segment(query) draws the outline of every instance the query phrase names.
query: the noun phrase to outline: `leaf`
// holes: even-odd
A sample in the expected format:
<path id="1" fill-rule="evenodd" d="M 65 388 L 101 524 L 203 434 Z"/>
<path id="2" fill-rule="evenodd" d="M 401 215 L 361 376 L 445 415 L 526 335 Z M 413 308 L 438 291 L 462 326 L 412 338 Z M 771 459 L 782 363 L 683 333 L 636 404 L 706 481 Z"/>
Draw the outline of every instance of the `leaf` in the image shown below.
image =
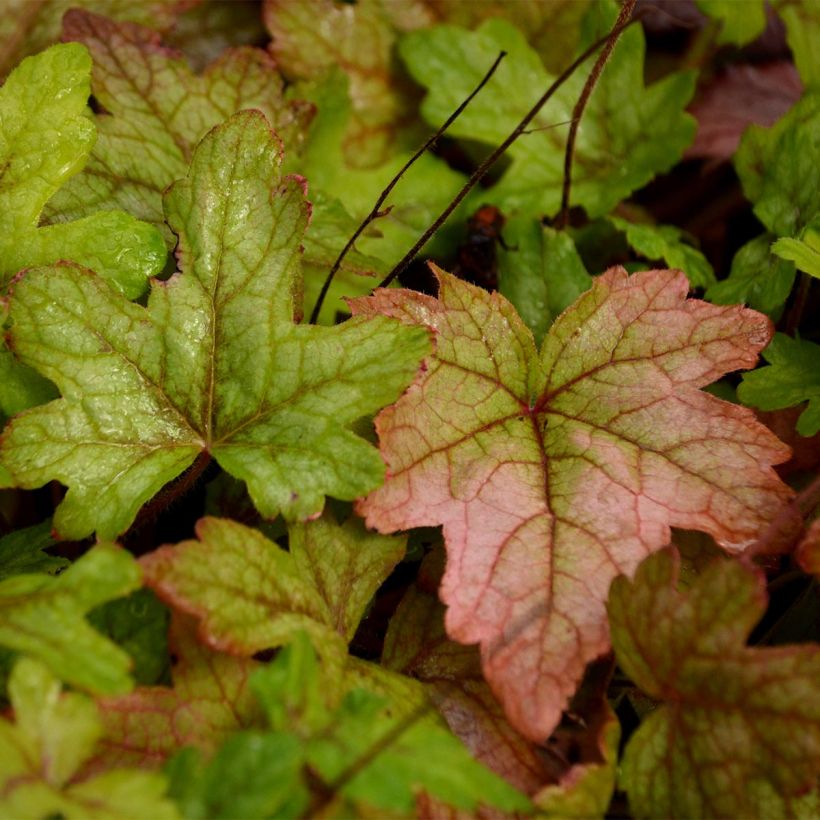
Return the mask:
<path id="1" fill-rule="evenodd" d="M 391 320 L 352 320 L 331 329 L 293 325 L 293 291 L 298 274 L 299 245 L 308 215 L 300 180 L 278 174 L 282 151 L 260 112 L 242 112 L 212 131 L 198 147 L 189 174 L 166 193 L 167 220 L 179 237 L 178 259 L 182 273 L 153 285 L 147 308 L 128 302 L 83 269 L 68 265 L 28 271 L 16 284 L 10 305 L 11 335 L 18 356 L 58 384 L 64 398 L 18 416 L 5 431 L 0 456 L 19 486 L 31 489 L 55 478 L 70 488 L 54 516 L 55 529 L 66 537 L 81 538 L 96 530 L 102 538 L 128 529 L 143 503 L 200 457 L 212 455 L 228 473 L 246 482 L 255 505 L 265 517 L 306 518 L 321 511 L 325 494 L 352 500 L 381 483 L 385 468 L 377 450 L 346 429 L 352 422 L 395 399 L 412 378 L 429 343 L 424 330 L 403 328 Z"/>
<path id="2" fill-rule="evenodd" d="M 820 218 L 816 218 L 801 231 L 801 239 L 782 238 L 773 243 L 771 250 L 773 254 L 788 261 L 794 262 L 797 268 L 815 277 L 820 279 Z"/>
<path id="3" fill-rule="evenodd" d="M 643 78 L 644 36 L 635 26 L 623 33 L 588 105 L 576 144 L 571 202 L 583 206 L 591 217 L 605 214 L 629 194 L 675 163 L 694 135 L 694 120 L 682 110 L 694 91 L 694 76 L 690 73 L 674 73 L 645 89 Z M 521 33 L 510 24 L 501 19 L 484 22 L 474 33 L 449 25 L 409 34 L 400 44 L 400 53 L 414 78 L 428 90 L 421 112 L 431 124 L 439 126 L 478 83 L 501 50 L 509 53 L 489 82 L 449 130 L 450 135 L 499 145 L 553 81 Z M 582 68 L 554 94 L 548 107 L 532 121 L 531 132 L 510 147 L 511 165 L 484 197 L 512 215 L 519 210 L 530 216 L 553 216 L 560 207 L 566 130 L 548 127 L 569 120 L 589 68 Z M 614 5 L 606 5 L 605 15 L 614 14 Z"/>
<path id="4" fill-rule="evenodd" d="M 75 44 L 60 44 L 22 62 L 7 79 L 0 92 L 0 206 L 0 291 L 6 288 L 12 276 L 25 266 L 50 264 L 60 259 L 71 259 L 96 271 L 132 299 L 144 291 L 147 278 L 161 271 L 165 260 L 165 247 L 155 229 L 120 211 L 94 212 L 79 220 L 61 225 L 37 227 L 43 207 L 68 180 L 82 169 L 95 142 L 95 129 L 87 109 L 91 60 L 85 48 Z"/>
<path id="5" fill-rule="evenodd" d="M 743 380 L 738 389 L 738 398 L 745 404 L 764 410 L 775 410 L 793 406 L 808 401 L 808 405 L 798 420 L 797 429 L 801 436 L 811 436 L 820 431 L 820 346 L 811 342 L 777 333 L 763 353 L 764 358 L 769 364 L 743 376 Z"/>
<path id="6" fill-rule="evenodd" d="M 633 814 L 639 817 L 740 817 L 801 816 L 795 805 L 799 795 L 813 787 L 820 762 L 820 721 L 817 714 L 820 651 L 813 644 L 751 649 L 744 642 L 766 608 L 763 576 L 735 561 L 715 562 L 685 594 L 676 590 L 678 560 L 675 551 L 666 550 L 645 560 L 633 581 L 620 577 L 612 583 L 608 607 L 615 650 L 620 666 L 648 695 L 665 703 L 646 718 L 628 743 L 622 765 L 622 778 Z"/>
<path id="7" fill-rule="evenodd" d="M 625 234 L 628 243 L 637 253 L 650 262 L 663 261 L 671 268 L 680 270 L 686 274 L 692 288 L 706 288 L 716 283 L 714 272 L 711 265 L 702 253 L 684 241 L 684 232 L 675 226 L 661 225 L 637 224 L 615 216 L 610 216 L 609 220 L 617 229 Z"/>
<path id="8" fill-rule="evenodd" d="M 124 651 L 103 637 L 84 621 L 84 615 L 92 608 L 106 601 L 125 595 L 139 587 L 141 574 L 136 563 L 128 553 L 113 544 L 98 544 L 57 577 L 41 574 L 16 575 L 0 582 L 0 644 L 41 660 L 62 680 L 75 686 L 99 693 L 119 693 L 128 691 L 133 686 L 129 673 L 130 659 Z"/>
<path id="9" fill-rule="evenodd" d="M 739 5 L 733 0 L 696 0 L 698 8 L 705 14 L 719 21 L 720 27 L 717 39 L 718 44 L 731 43 L 737 45 L 744 45 L 750 42 L 762 34 L 766 26 L 766 16 L 762 0 L 753 0 Z"/>
<path id="10" fill-rule="evenodd" d="M 820 85 L 820 60 L 817 53 L 816 44 L 820 31 L 820 11 L 814 3 L 803 0 L 796 2 L 786 2 L 780 1 L 777 11 L 786 26 L 786 39 L 802 81 L 809 88 L 814 88 Z"/>
<path id="11" fill-rule="evenodd" d="M 0 581 L 12 576 L 27 573 L 42 573 L 55 574 L 71 564 L 65 557 L 47 554 L 46 550 L 54 546 L 56 542 L 51 536 L 51 521 L 47 520 L 40 524 L 15 531 L 0 538 Z"/>
<path id="12" fill-rule="evenodd" d="M 260 725 L 261 711 L 248 686 L 249 674 L 260 665 L 255 661 L 214 652 L 196 640 L 192 623 L 178 617 L 171 620 L 169 644 L 176 662 L 172 669 L 173 686 L 141 686 L 126 695 L 98 699 L 104 730 L 95 758 L 90 763 L 90 771 L 108 770 L 118 766 L 138 766 L 142 768 L 158 768 L 182 746 L 194 746 L 206 753 L 213 752 L 232 731 Z"/>
<path id="13" fill-rule="evenodd" d="M 25 0 L 5 0 L 4 7 L 5 13 L 0 19 L 0 78 L 4 75 L 23 58 L 40 51 L 59 39 L 61 22 L 64 12 L 73 7 L 96 9 L 118 19 L 129 20 L 159 29 L 170 28 L 178 11 L 190 4 L 190 0 L 144 0 L 136 4 L 131 0 L 40 0 L 36 4 Z"/>
<path id="14" fill-rule="evenodd" d="M 250 48 L 229 49 L 201 75 L 194 74 L 178 52 L 162 47 L 158 34 L 133 23 L 119 23 L 82 10 L 72 10 L 65 15 L 63 36 L 87 46 L 94 60 L 92 92 L 105 111 L 94 118 L 100 133 L 86 169 L 54 198 L 46 213 L 49 222 L 60 222 L 104 208 L 120 207 L 160 228 L 170 249 L 176 240 L 163 223 L 162 191 L 186 172 L 196 145 L 208 131 L 242 108 L 261 109 L 290 151 L 297 147 L 311 113 L 308 105 L 283 100 L 283 82 L 269 56 L 262 50 Z"/>
<path id="15" fill-rule="evenodd" d="M 566 233 L 542 225 L 540 221 L 524 217 L 512 217 L 504 228 L 505 248 L 499 249 L 499 291 L 513 304 L 539 344 L 555 318 L 591 285 L 592 280 L 571 239 Z"/>
<path id="16" fill-rule="evenodd" d="M 735 158 L 735 165 L 746 195 L 754 203 L 754 212 L 767 229 L 778 236 L 794 236 L 820 213 L 820 168 L 814 160 L 820 145 L 820 94 L 806 93 L 787 115 L 769 129 L 753 125 L 745 133 Z"/>
<path id="17" fill-rule="evenodd" d="M 361 523 L 353 519 L 340 527 L 327 512 L 323 518 L 306 524 L 291 524 L 288 553 L 255 530 L 226 519 L 202 518 L 195 528 L 199 539 L 161 548 L 140 559 L 147 582 L 162 598 L 183 611 L 202 619 L 200 635 L 211 647 L 243 656 L 288 643 L 296 632 L 304 630 L 320 643 L 343 640 L 342 649 L 352 638 L 367 603 L 403 554 L 405 540 L 367 533 Z"/>
<path id="18" fill-rule="evenodd" d="M 804 537 L 798 546 L 796 552 L 797 561 L 801 568 L 807 573 L 813 574 L 820 577 L 820 520 L 815 520 L 810 525 Z"/>
<path id="19" fill-rule="evenodd" d="M 114 770 L 101 776 L 84 779 L 77 777 L 78 770 L 93 751 L 101 730 L 99 717 L 93 701 L 78 693 L 60 693 L 60 686 L 43 665 L 25 658 L 16 664 L 8 684 L 16 723 L 0 717 L 0 804 L 7 817 L 47 817 L 57 815 L 68 819 L 109 820 L 150 817 L 159 820 L 172 820 L 179 816 L 173 804 L 165 797 L 166 783 L 161 775 L 134 770 Z"/>
<path id="20" fill-rule="evenodd" d="M 384 532 L 443 523 L 449 562 L 441 590 L 448 634 L 460 643 L 481 643 L 484 672 L 515 728 L 540 743 L 554 727 L 587 662 L 609 648 L 604 603 L 610 580 L 620 573 L 631 573 L 644 556 L 668 543 L 670 526 L 709 531 L 727 550 L 742 551 L 792 494 L 769 466 L 787 459 L 789 451 L 745 410 L 698 390 L 733 369 L 752 366 L 772 331 L 765 317 L 739 307 L 721 308 L 685 298 L 689 283 L 680 272 L 650 271 L 628 276 L 622 268 L 608 270 L 554 323 L 537 354 L 530 334 L 507 301 L 440 273 L 439 300 L 408 291 L 384 291 L 355 303 L 356 313 L 384 313 L 435 328 L 437 348 L 422 378 L 393 406 L 377 417 L 377 428 L 388 471 L 387 483 L 359 505 L 370 526 Z"/>
<path id="21" fill-rule="evenodd" d="M 794 265 L 775 256 L 770 249 L 773 238 L 771 234 L 762 234 L 741 247 L 734 256 L 728 278 L 711 285 L 706 292 L 707 299 L 713 303 L 725 305 L 742 303 L 775 317 L 779 314 L 791 291 L 795 276 Z"/>

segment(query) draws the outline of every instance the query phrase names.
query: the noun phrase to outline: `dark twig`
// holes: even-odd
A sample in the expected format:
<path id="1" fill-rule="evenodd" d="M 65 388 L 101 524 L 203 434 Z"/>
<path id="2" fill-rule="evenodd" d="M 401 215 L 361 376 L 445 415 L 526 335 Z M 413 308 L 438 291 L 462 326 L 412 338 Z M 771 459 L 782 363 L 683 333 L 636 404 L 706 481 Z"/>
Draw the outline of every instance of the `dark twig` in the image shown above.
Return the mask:
<path id="1" fill-rule="evenodd" d="M 486 84 L 495 72 L 502 59 L 506 56 L 506 52 L 501 51 L 496 59 L 481 81 L 470 94 L 447 119 L 442 125 L 408 160 L 393 178 L 380 195 L 371 211 L 364 219 L 339 254 L 326 278 L 310 317 L 310 323 L 315 324 L 318 318 L 324 300 L 332 282 L 341 265 L 342 261 L 364 230 L 376 219 L 389 213 L 389 208 L 382 212 L 381 207 L 400 179 L 422 154 L 434 145 Z"/>
<path id="2" fill-rule="evenodd" d="M 799 328 L 807 303 L 813 277 L 804 272 L 800 272 L 798 284 L 794 299 L 786 317 L 783 328 L 783 332 L 789 335 L 795 335 Z"/>
<path id="3" fill-rule="evenodd" d="M 488 172 L 495 163 L 518 137 L 528 129 L 526 128 L 557 90 L 574 72 L 583 63 L 613 36 L 617 36 L 625 28 L 636 21 L 633 19 L 616 28 L 590 46 L 564 70 L 508 136 L 481 164 L 474 172 L 461 190 L 387 276 L 377 287 L 385 287 L 404 271 L 419 251 L 439 228 L 472 189 Z"/>
<path id="4" fill-rule="evenodd" d="M 569 218 L 569 201 L 571 185 L 571 175 L 575 144 L 577 133 L 584 110 L 619 37 L 632 14 L 637 0 L 624 0 L 617 18 L 612 29 L 605 39 L 605 43 L 585 83 L 580 96 L 573 110 L 571 123 L 566 145 L 561 209 L 555 224 L 557 228 L 565 228 Z"/>

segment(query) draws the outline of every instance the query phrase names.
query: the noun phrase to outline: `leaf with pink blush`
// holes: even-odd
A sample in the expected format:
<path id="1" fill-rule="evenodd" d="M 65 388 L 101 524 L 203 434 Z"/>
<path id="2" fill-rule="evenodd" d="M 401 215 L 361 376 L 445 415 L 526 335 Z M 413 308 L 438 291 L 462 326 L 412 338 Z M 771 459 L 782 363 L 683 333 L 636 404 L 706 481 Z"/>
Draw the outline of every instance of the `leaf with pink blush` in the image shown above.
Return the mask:
<path id="1" fill-rule="evenodd" d="M 437 348 L 423 373 L 399 401 L 376 417 L 387 482 L 359 505 L 369 525 L 385 533 L 417 526 L 443 525 L 448 558 L 440 594 L 447 607 L 446 632 L 457 642 L 481 644 L 483 671 L 515 728 L 537 743 L 549 736 L 589 662 L 610 648 L 605 603 L 612 578 L 633 572 L 644 557 L 669 543 L 671 526 L 708 532 L 729 552 L 742 552 L 793 495 L 770 466 L 788 458 L 790 451 L 746 410 L 699 390 L 731 370 L 752 367 L 772 333 L 767 317 L 739 306 L 722 307 L 687 299 L 688 282 L 681 272 L 656 270 L 629 275 L 619 267 L 605 272 L 551 327 L 539 353 L 527 328 L 507 301 L 441 273 L 438 299 L 409 291 L 382 291 L 353 303 L 354 313 L 386 315 L 434 329 Z"/>
<path id="2" fill-rule="evenodd" d="M 214 751 L 230 733 L 240 729 L 259 725 L 263 722 L 261 708 L 248 687 L 248 677 L 259 664 L 251 659 L 242 659 L 215 652 L 197 641 L 193 621 L 177 617 L 172 621 L 169 642 L 176 663 L 172 671 L 173 687 L 155 686 L 138 687 L 129 695 L 97 699 L 97 703 L 103 720 L 104 732 L 89 768 L 93 771 L 106 770 L 124 765 L 157 768 L 183 746 L 194 746 L 206 752 Z"/>

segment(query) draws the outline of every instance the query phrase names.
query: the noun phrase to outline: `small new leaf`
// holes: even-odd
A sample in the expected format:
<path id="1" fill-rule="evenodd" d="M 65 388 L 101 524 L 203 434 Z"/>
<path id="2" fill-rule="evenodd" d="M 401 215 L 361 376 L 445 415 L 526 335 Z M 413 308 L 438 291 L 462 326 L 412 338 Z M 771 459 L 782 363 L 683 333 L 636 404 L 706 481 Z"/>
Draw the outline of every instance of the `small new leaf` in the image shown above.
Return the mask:
<path id="1" fill-rule="evenodd" d="M 820 693 L 820 650 L 814 645 L 752 648 L 745 645 L 748 635 L 765 610 L 766 600 L 762 576 L 735 561 L 715 561 L 686 593 L 677 591 L 678 553 L 668 549 L 645 560 L 632 581 L 622 577 L 612 583 L 608 606 L 613 644 L 621 669 L 650 696 L 665 703 L 646 717 L 628 743 L 622 765 L 622 783 L 629 796 L 631 811 L 638 817 L 742 817 L 811 816 L 817 812 L 817 796 L 811 794 L 820 765 L 820 717 L 816 711 Z M 814 812 L 805 813 L 806 802 L 814 801 Z"/>
<path id="2" fill-rule="evenodd" d="M 28 271 L 16 284 L 10 303 L 11 339 L 20 358 L 56 383 L 64 398 L 20 415 L 9 425 L 2 439 L 1 459 L 20 487 L 32 488 L 56 478 L 70 488 L 54 517 L 55 529 L 66 537 L 81 538 L 96 530 L 101 537 L 112 537 L 129 528 L 142 504 L 199 458 L 212 455 L 227 472 L 244 481 L 261 514 L 303 520 L 321 511 L 326 493 L 344 499 L 358 498 L 381 483 L 385 467 L 376 449 L 348 430 L 350 424 L 395 399 L 411 380 L 430 345 L 425 330 L 404 328 L 391 319 L 353 320 L 331 328 L 295 326 L 293 296 L 299 273 L 300 242 L 309 216 L 300 179 L 280 176 L 281 148 L 261 112 L 241 112 L 210 132 L 195 152 L 189 174 L 165 193 L 167 220 L 179 237 L 178 257 L 181 273 L 153 285 L 147 308 L 127 301 L 86 270 L 65 264 Z"/>
<path id="3" fill-rule="evenodd" d="M 15 575 L 0 582 L 0 644 L 40 659 L 63 681 L 94 692 L 112 694 L 130 691 L 132 683 L 129 673 L 131 662 L 127 653 L 95 631 L 83 618 L 90 609 L 112 599 L 128 594 L 140 586 L 141 574 L 138 565 L 127 552 L 112 544 L 98 544 L 59 576 L 40 574 Z"/>

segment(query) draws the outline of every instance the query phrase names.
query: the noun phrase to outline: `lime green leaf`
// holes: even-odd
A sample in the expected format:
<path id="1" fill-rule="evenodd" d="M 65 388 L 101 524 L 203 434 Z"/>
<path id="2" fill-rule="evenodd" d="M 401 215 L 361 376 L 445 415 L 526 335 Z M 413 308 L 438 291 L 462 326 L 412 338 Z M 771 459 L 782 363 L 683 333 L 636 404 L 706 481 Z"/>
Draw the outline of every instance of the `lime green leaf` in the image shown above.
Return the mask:
<path id="1" fill-rule="evenodd" d="M 805 87 L 812 88 L 820 86 L 820 57 L 816 46 L 820 32 L 820 9 L 814 0 L 781 0 L 775 6 L 786 27 L 786 39 L 793 55 L 795 64 Z"/>
<path id="2" fill-rule="evenodd" d="M 707 290 L 706 297 L 714 303 L 727 305 L 731 304 L 744 303 L 776 318 L 789 295 L 795 278 L 795 268 L 792 263 L 776 257 L 771 251 L 772 234 L 762 234 L 741 247 L 734 256 L 728 278 L 714 284 Z"/>
<path id="3" fill-rule="evenodd" d="M 752 41 L 764 31 L 766 24 L 766 17 L 763 0 L 746 0 L 742 2 L 735 0 L 696 0 L 698 7 L 702 12 L 720 22 L 720 29 L 717 42 L 721 44 L 731 43 L 737 45 L 744 45 Z"/>
<path id="4" fill-rule="evenodd" d="M 612 215 L 609 220 L 618 230 L 624 232 L 629 246 L 649 262 L 664 261 L 669 268 L 677 269 L 685 272 L 692 288 L 705 288 L 715 284 L 715 275 L 711 265 L 700 251 L 683 241 L 685 235 L 683 231 L 675 226 L 663 225 L 636 224 Z"/>
<path id="5" fill-rule="evenodd" d="M 82 764 L 91 756 L 102 730 L 96 707 L 90 699 L 78 693 L 60 693 L 60 686 L 43 665 L 24 658 L 15 665 L 9 683 L 9 690 L 16 723 L 0 717 L 0 805 L 6 817 L 45 817 L 58 815 L 69 820 L 136 820 L 147 817 L 170 820 L 179 816 L 172 803 L 164 797 L 166 782 L 160 775 L 134 770 L 115 770 L 97 777 L 75 778 Z"/>
<path id="6" fill-rule="evenodd" d="M 633 814 L 638 817 L 754 817 L 793 816 L 790 803 L 814 786 L 820 762 L 820 719 L 816 711 L 820 693 L 820 650 L 816 645 L 747 648 L 747 636 L 766 608 L 763 576 L 734 560 L 713 563 L 688 591 L 677 592 L 678 560 L 676 551 L 666 550 L 643 561 L 633 582 L 621 576 L 612 583 L 608 607 L 613 643 L 619 665 L 646 694 L 665 703 L 644 720 L 628 743 L 622 766 L 622 783 L 627 792 Z"/>
<path id="7" fill-rule="evenodd" d="M 820 279 L 820 219 L 816 218 L 804 228 L 799 239 L 782 238 L 773 243 L 771 251 L 782 259 L 794 262 L 797 268 L 815 277 Z"/>
<path id="8" fill-rule="evenodd" d="M 95 117 L 99 135 L 84 173 L 77 175 L 52 201 L 45 214 L 51 223 L 79 217 L 102 208 L 118 207 L 161 228 L 171 249 L 176 240 L 163 223 L 162 192 L 173 182 L 185 174 L 194 149 L 206 132 L 242 108 L 257 108 L 264 113 L 290 151 L 297 147 L 311 110 L 301 102 L 285 102 L 282 91 L 283 84 L 270 57 L 263 50 L 248 48 L 229 50 L 201 76 L 194 74 L 180 54 L 162 47 L 157 33 L 134 24 L 117 22 L 80 10 L 71 10 L 64 19 L 65 38 L 78 41 L 88 48 L 93 58 L 92 92 L 105 111 Z"/>
<path id="9" fill-rule="evenodd" d="M 95 129 L 87 108 L 91 59 L 86 49 L 76 44 L 56 45 L 41 54 L 24 60 L 0 89 L 0 166 L 4 167 L 0 188 L 0 290 L 23 267 L 48 264 L 67 258 L 91 268 L 132 298 L 144 291 L 147 278 L 161 270 L 165 260 L 165 247 L 155 229 L 122 212 L 93 213 L 80 220 L 62 225 L 37 228 L 40 215 L 48 200 L 72 177 L 82 169 L 95 141 Z"/>
<path id="10" fill-rule="evenodd" d="M 104 730 L 90 769 L 108 771 L 117 766 L 138 766 L 142 768 L 157 768 L 181 748 L 191 745 L 210 755 L 233 731 L 261 725 L 263 713 L 248 686 L 249 675 L 260 665 L 255 661 L 214 652 L 196 640 L 193 621 L 178 617 L 172 618 L 168 641 L 175 663 L 172 669 L 172 686 L 139 686 L 127 695 L 99 698 L 98 702 Z"/>
<path id="11" fill-rule="evenodd" d="M 298 275 L 300 244 L 308 214 L 300 180 L 280 175 L 281 148 L 260 112 L 242 112 L 212 131 L 198 147 L 188 176 L 166 193 L 167 219 L 179 236 L 180 274 L 153 286 L 147 309 L 126 301 L 89 273 L 69 264 L 29 271 L 17 282 L 11 301 L 12 339 L 18 356 L 58 384 L 64 398 L 16 417 L 2 439 L 2 461 L 20 487 L 36 487 L 56 477 L 70 488 L 55 515 L 55 528 L 65 536 L 79 538 L 95 530 L 103 537 L 127 530 L 142 504 L 198 458 L 210 453 L 226 471 L 246 482 L 255 505 L 263 515 L 304 519 L 321 511 L 325 494 L 352 500 L 382 483 L 385 467 L 376 449 L 346 429 L 353 421 L 394 400 L 411 380 L 430 343 L 424 330 L 403 328 L 393 320 L 352 320 L 331 329 L 293 325 L 293 293 Z"/>
<path id="12" fill-rule="evenodd" d="M 6 346 L 4 341 L 0 341 L 0 424 L 10 417 L 26 409 L 46 402 L 57 397 L 58 393 L 54 384 L 30 368 L 20 363 Z"/>
<path id="13" fill-rule="evenodd" d="M 0 582 L 0 644 L 39 658 L 61 679 L 75 686 L 102 693 L 117 693 L 127 691 L 133 686 L 129 676 L 130 660 L 126 653 L 98 633 L 84 621 L 84 615 L 92 608 L 104 602 L 131 592 L 140 585 L 141 574 L 137 564 L 129 554 L 115 545 L 98 544 L 58 577 L 42 574 L 17 575 Z"/>
<path id="14" fill-rule="evenodd" d="M 743 375 L 743 382 L 738 388 L 738 397 L 745 404 L 764 410 L 775 410 L 793 406 L 808 401 L 808 405 L 798 420 L 797 431 L 803 436 L 811 436 L 820 431 L 820 348 L 817 344 L 778 333 L 762 354 L 769 365 Z"/>
<path id="15" fill-rule="evenodd" d="M 815 161 L 820 148 L 820 93 L 807 93 L 786 115 L 770 128 L 751 126 L 744 135 L 734 161 L 746 195 L 754 204 L 754 212 L 768 230 L 779 236 L 795 236 L 820 213 L 820 165 Z"/>
<path id="16" fill-rule="evenodd" d="M 13 532 L 0 539 L 0 580 L 19 574 L 36 572 L 54 574 L 68 566 L 70 562 L 64 557 L 50 555 L 44 551 L 56 544 L 51 535 L 51 521 L 48 520 L 40 524 Z"/>
<path id="17" fill-rule="evenodd" d="M 526 217 L 512 217 L 504 228 L 505 247 L 498 252 L 499 274 L 499 291 L 513 304 L 539 344 L 555 318 L 591 285 L 592 280 L 581 259 L 570 236 L 566 233 L 546 227 L 539 220 Z"/>
<path id="18" fill-rule="evenodd" d="M 695 122 L 683 109 L 694 91 L 694 74 L 674 73 L 646 89 L 643 78 L 644 36 L 637 26 L 623 33 L 587 107 L 576 144 L 572 194 L 573 204 L 582 205 L 591 216 L 603 215 L 658 173 L 671 168 L 694 136 Z M 473 33 L 450 25 L 413 33 L 402 40 L 400 52 L 414 78 L 429 90 L 421 110 L 428 121 L 438 127 L 478 83 L 501 49 L 509 53 L 485 88 L 451 127 L 450 134 L 495 145 L 502 141 L 553 81 L 520 32 L 504 20 L 489 20 Z M 554 215 L 560 206 L 566 128 L 550 128 L 526 134 L 507 152 L 513 162 L 487 196 L 507 213 L 522 210 L 531 215 Z M 547 108 L 531 123 L 534 130 L 569 120 L 588 70 L 583 67 L 557 91 Z"/>
<path id="19" fill-rule="evenodd" d="M 163 30 L 173 25 L 176 15 L 184 4 L 177 0 L 92 0 L 38 0 L 37 4 L 26 0 L 4 0 L 4 13 L 0 18 L 0 78 L 26 56 L 42 50 L 59 39 L 61 22 L 65 12 L 72 7 L 80 7 L 98 11 L 121 20 L 129 20 Z"/>
<path id="20" fill-rule="evenodd" d="M 723 402 L 699 389 L 729 372 L 754 365 L 772 330 L 768 318 L 737 306 L 722 308 L 686 298 L 690 286 L 683 273 L 657 270 L 628 275 L 623 268 L 610 268 L 552 325 L 538 353 L 527 328 L 507 301 L 439 271 L 439 299 L 409 291 L 382 290 L 353 304 L 356 313 L 378 312 L 435 329 L 437 346 L 422 375 L 397 403 L 379 414 L 376 425 L 389 476 L 384 485 L 358 504 L 370 525 L 385 533 L 420 526 L 442 525 L 449 559 L 441 588 L 449 636 L 462 643 L 481 643 L 484 673 L 514 726 L 529 739 L 540 743 L 552 730 L 589 661 L 609 650 L 605 603 L 609 583 L 620 572 L 631 572 L 645 555 L 668 544 L 671 526 L 710 532 L 728 551 L 741 552 L 776 515 L 793 494 L 771 468 L 789 457 L 790 451 L 745 408 Z"/>
<path id="21" fill-rule="evenodd" d="M 134 680 L 141 685 L 156 683 L 164 676 L 168 666 L 168 644 L 167 639 L 169 612 L 149 589 L 140 589 L 126 597 L 111 601 L 91 611 L 88 615 L 88 620 L 91 625 L 126 651 L 132 659 Z"/>

